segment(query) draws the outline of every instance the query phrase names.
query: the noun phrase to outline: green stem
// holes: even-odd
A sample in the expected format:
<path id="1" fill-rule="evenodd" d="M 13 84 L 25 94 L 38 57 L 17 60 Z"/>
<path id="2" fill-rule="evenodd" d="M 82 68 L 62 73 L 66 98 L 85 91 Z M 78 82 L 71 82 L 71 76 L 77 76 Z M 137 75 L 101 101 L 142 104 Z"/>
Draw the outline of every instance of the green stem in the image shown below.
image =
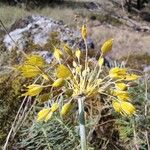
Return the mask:
<path id="1" fill-rule="evenodd" d="M 78 98 L 78 102 L 79 116 L 79 122 L 80 132 L 80 136 L 81 150 L 87 150 L 86 136 L 85 127 L 85 123 L 84 108 L 84 103 L 85 97 L 83 96 L 84 97 L 80 97 Z"/>

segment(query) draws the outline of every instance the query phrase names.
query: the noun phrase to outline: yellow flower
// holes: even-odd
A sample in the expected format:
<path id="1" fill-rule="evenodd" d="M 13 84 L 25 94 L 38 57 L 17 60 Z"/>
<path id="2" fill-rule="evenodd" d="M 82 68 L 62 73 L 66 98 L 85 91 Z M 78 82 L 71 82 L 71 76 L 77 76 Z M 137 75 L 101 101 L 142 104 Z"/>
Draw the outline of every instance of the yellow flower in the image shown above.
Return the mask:
<path id="1" fill-rule="evenodd" d="M 51 111 L 54 112 L 59 108 L 59 104 L 58 103 L 54 103 L 51 107 Z"/>
<path id="2" fill-rule="evenodd" d="M 102 66 L 104 62 L 104 58 L 102 58 L 100 57 L 98 61 L 99 66 Z"/>
<path id="3" fill-rule="evenodd" d="M 64 79 L 60 78 L 56 80 L 52 85 L 54 87 L 60 87 L 64 85 Z"/>
<path id="4" fill-rule="evenodd" d="M 38 114 L 37 121 L 43 121 L 47 122 L 52 116 L 53 113 L 52 113 L 50 108 L 43 108 Z"/>
<path id="5" fill-rule="evenodd" d="M 82 28 L 82 38 L 85 40 L 87 37 L 87 30 L 86 25 L 83 25 Z"/>
<path id="6" fill-rule="evenodd" d="M 132 74 L 128 74 L 125 76 L 125 80 L 128 81 L 136 80 L 140 77 L 138 75 Z"/>
<path id="7" fill-rule="evenodd" d="M 73 52 L 71 48 L 66 44 L 64 46 L 64 50 L 68 55 L 73 56 Z"/>
<path id="8" fill-rule="evenodd" d="M 128 92 L 126 91 L 115 90 L 113 94 L 113 95 L 118 97 L 119 100 L 121 100 L 125 101 L 130 99 L 130 96 Z"/>
<path id="9" fill-rule="evenodd" d="M 112 68 L 109 72 L 109 76 L 113 79 L 121 79 L 125 78 L 127 71 L 127 69 L 125 68 L 114 67 L 116 68 Z"/>
<path id="10" fill-rule="evenodd" d="M 56 70 L 56 75 L 58 78 L 62 78 L 65 79 L 71 76 L 72 74 L 69 68 L 62 64 L 58 66 Z"/>
<path id="11" fill-rule="evenodd" d="M 81 56 L 81 52 L 78 48 L 75 53 L 75 55 L 79 60 Z"/>
<path id="12" fill-rule="evenodd" d="M 63 54 L 61 50 L 55 48 L 54 51 L 54 56 L 58 62 L 59 60 L 60 62 L 60 58 L 63 58 Z"/>
<path id="13" fill-rule="evenodd" d="M 60 113 L 63 117 L 64 116 L 68 114 L 72 107 L 72 106 L 71 102 L 67 102 L 69 103 L 64 104 Z"/>
<path id="14" fill-rule="evenodd" d="M 30 65 L 21 65 L 23 66 L 19 67 L 19 69 L 22 73 L 23 76 L 28 78 L 35 77 L 40 74 L 41 74 L 41 72 L 37 67 Z"/>
<path id="15" fill-rule="evenodd" d="M 116 83 L 115 86 L 117 90 L 121 90 L 122 91 L 127 90 L 127 85 L 124 83 Z"/>
<path id="16" fill-rule="evenodd" d="M 115 100 L 112 102 L 112 105 L 115 110 L 115 111 L 120 113 L 121 111 L 121 107 L 120 102 L 119 102 Z"/>
<path id="17" fill-rule="evenodd" d="M 30 55 L 32 56 L 28 56 L 26 62 L 24 63 L 31 65 L 40 67 L 44 67 L 45 66 L 45 62 L 44 58 L 38 55 Z"/>
<path id="18" fill-rule="evenodd" d="M 35 96 L 39 94 L 40 94 L 40 93 L 43 89 L 44 88 L 40 85 L 36 84 L 31 84 L 33 85 L 29 85 L 28 88 L 27 86 L 28 90 L 26 93 L 22 94 L 22 96 Z"/>
<path id="19" fill-rule="evenodd" d="M 135 114 L 136 110 L 134 106 L 130 103 L 129 102 L 119 101 L 120 102 L 116 101 L 112 101 L 114 102 L 112 104 L 116 112 L 122 113 L 121 114 L 126 116 L 130 116 L 134 114 Z"/>
<path id="20" fill-rule="evenodd" d="M 106 54 L 112 50 L 113 40 L 114 39 L 110 39 L 105 42 L 104 43 L 101 48 L 102 54 Z"/>

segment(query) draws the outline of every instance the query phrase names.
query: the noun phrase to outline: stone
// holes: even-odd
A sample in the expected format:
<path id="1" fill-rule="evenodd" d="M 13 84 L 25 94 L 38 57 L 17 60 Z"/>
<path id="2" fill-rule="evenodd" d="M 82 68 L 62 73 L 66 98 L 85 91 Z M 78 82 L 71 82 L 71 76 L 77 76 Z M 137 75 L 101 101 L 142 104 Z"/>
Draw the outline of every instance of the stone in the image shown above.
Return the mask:
<path id="1" fill-rule="evenodd" d="M 61 42 L 65 42 L 69 44 L 71 46 L 75 46 L 82 45 L 79 43 L 83 41 L 79 40 L 80 38 L 81 40 L 81 35 L 80 31 L 68 28 L 66 25 L 64 25 L 62 21 L 56 21 L 50 18 L 42 16 L 35 16 L 33 15 L 19 20 L 14 23 L 11 28 L 10 31 L 9 35 L 6 34 L 3 41 L 6 47 L 9 51 L 16 48 L 16 44 L 19 50 L 24 50 L 29 42 L 30 41 L 32 41 L 35 45 L 39 44 L 42 48 L 47 43 L 50 37 L 51 33 L 56 32 L 60 33 L 59 34 L 59 39 Z M 89 42 L 88 40 L 88 44 L 93 46 L 91 39 Z M 10 37 L 11 35 L 12 39 Z"/>

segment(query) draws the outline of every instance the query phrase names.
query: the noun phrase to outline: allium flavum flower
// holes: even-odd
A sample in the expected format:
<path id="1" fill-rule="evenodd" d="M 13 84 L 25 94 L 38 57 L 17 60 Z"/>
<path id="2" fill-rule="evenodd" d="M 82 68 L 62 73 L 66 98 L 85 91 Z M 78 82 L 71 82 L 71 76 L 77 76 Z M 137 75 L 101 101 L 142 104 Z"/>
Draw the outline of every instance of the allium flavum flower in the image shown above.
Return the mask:
<path id="1" fill-rule="evenodd" d="M 59 112 L 62 117 L 69 114 L 72 110 L 75 105 L 76 107 L 78 97 L 84 97 L 85 106 L 91 110 L 89 116 L 93 117 L 99 110 L 102 106 L 95 106 L 96 103 L 100 103 L 102 95 L 108 96 L 107 97 L 103 105 L 108 104 L 113 106 L 116 112 L 126 116 L 132 116 L 135 112 L 135 107 L 131 103 L 131 97 L 128 91 L 129 87 L 129 83 L 140 78 L 135 74 L 131 73 L 130 70 L 124 67 L 119 67 L 109 68 L 104 65 L 104 56 L 112 50 L 113 43 L 114 39 L 110 39 L 104 43 L 101 48 L 101 55 L 97 61 L 89 58 L 88 55 L 88 50 L 86 46 L 86 56 L 81 54 L 85 53 L 78 48 L 74 50 L 67 44 L 64 45 L 62 49 L 58 47 L 54 47 L 54 51 L 53 49 L 55 59 L 51 64 L 47 64 L 42 57 L 35 55 L 29 56 L 26 60 L 24 64 L 19 67 L 19 69 L 25 77 L 33 78 L 39 76 L 38 80 L 36 80 L 37 83 L 32 84 L 27 87 L 27 92 L 22 95 L 27 96 L 36 96 L 40 98 L 44 97 L 43 102 L 49 101 L 52 107 L 44 108 L 38 113 L 38 121 L 42 120 L 46 121 L 50 119 L 55 112 Z M 82 37 L 86 44 L 87 32 L 85 24 L 82 28 Z M 66 55 L 70 60 L 68 64 L 66 57 Z M 81 59 L 81 55 L 86 57 Z M 49 92 L 52 96 L 48 97 Z"/>
<path id="2" fill-rule="evenodd" d="M 126 116 L 130 116 L 135 113 L 135 108 L 131 103 L 122 101 L 118 101 L 114 100 L 112 104 L 113 104 L 113 106 L 116 111 L 117 112 L 121 113 L 121 114 Z"/>

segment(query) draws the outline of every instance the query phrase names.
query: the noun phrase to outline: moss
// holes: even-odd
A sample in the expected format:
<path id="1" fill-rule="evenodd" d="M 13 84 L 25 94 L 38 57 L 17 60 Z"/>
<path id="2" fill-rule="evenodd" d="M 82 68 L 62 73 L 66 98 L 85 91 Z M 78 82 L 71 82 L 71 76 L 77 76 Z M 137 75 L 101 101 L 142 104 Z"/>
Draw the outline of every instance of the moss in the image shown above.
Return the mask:
<path id="1" fill-rule="evenodd" d="M 0 77 L 0 125 L 1 123 L 0 130 L 0 145 L 3 145 L 5 141 L 7 135 L 9 131 L 16 114 L 19 108 L 22 101 L 19 97 L 21 93 L 21 89 L 22 85 L 25 81 L 22 77 L 17 76 L 17 74 L 16 73 L 13 73 L 9 74 L 5 74 L 5 75 Z"/>
<path id="2" fill-rule="evenodd" d="M 1 65 L 0 74 L 0 147 L 4 145 L 7 136 L 9 132 L 15 117 L 20 106 L 22 102 L 22 98 L 20 96 L 22 92 L 22 88 L 24 84 L 28 84 L 30 83 L 32 79 L 28 80 L 19 75 L 18 72 L 13 71 L 10 69 L 6 70 L 5 66 L 7 67 L 8 65 L 8 68 L 14 65 L 18 64 L 23 60 L 22 53 L 17 52 L 16 50 L 12 50 L 11 52 L 5 51 L 6 52 L 1 52 L 0 56 L 1 60 L 0 65 Z M 16 141 L 20 138 L 18 137 L 17 136 L 14 140 Z"/>

